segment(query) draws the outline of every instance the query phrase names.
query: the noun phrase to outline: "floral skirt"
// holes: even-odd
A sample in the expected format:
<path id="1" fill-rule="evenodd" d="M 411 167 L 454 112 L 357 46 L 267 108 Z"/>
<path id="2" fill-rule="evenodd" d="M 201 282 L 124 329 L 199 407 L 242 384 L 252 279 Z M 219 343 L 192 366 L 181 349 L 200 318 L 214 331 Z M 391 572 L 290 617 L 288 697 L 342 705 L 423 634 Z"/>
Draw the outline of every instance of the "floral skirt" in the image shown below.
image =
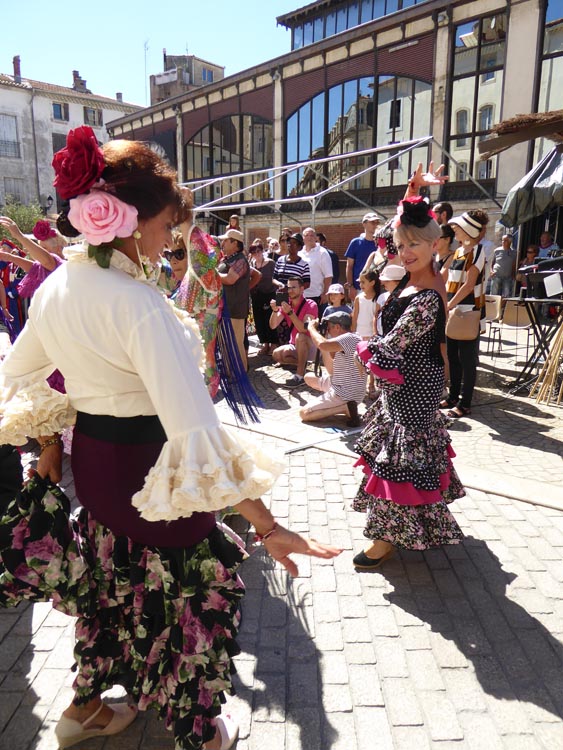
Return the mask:
<path id="1" fill-rule="evenodd" d="M 437 410 L 428 416 L 425 424 L 404 424 L 390 418 L 388 411 L 376 403 L 368 413 L 368 422 L 354 449 L 361 456 L 357 464 L 362 467 L 365 475 L 352 505 L 354 510 L 367 513 L 364 535 L 372 540 L 382 540 L 405 549 L 418 550 L 460 542 L 464 536 L 448 506 L 454 500 L 464 496 L 465 492 L 450 459 L 454 456 L 445 418 Z"/>
<path id="2" fill-rule="evenodd" d="M 215 734 L 210 720 L 220 713 L 225 693 L 232 693 L 233 656 L 239 652 L 235 641 L 239 620 L 239 608 L 244 589 L 236 571 L 245 553 L 217 527 L 199 543 L 187 548 L 146 546 L 118 536 L 91 518 L 84 508 L 71 517 L 69 501 L 60 489 L 36 477 L 10 502 L 0 507 L 0 605 L 11 606 L 26 598 L 32 601 L 52 600 L 54 608 L 77 618 L 75 703 L 84 703 L 115 684 L 121 684 L 137 702 L 140 709 L 155 708 L 174 733 L 177 750 L 197 750 Z"/>

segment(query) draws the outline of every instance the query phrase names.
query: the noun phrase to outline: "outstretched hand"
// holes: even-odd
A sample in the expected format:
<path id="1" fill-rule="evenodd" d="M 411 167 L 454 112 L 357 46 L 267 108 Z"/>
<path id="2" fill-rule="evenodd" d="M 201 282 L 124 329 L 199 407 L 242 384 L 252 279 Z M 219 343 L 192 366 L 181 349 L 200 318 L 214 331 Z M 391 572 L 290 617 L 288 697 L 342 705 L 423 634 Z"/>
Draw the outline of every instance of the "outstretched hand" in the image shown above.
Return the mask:
<path id="1" fill-rule="evenodd" d="M 14 220 L 6 216 L 0 216 L 0 226 L 4 228 L 14 239 L 19 241 L 23 238 L 23 234 Z"/>
<path id="2" fill-rule="evenodd" d="M 434 185 L 442 185 L 448 180 L 448 176 L 441 175 L 446 165 L 441 164 L 435 171 L 433 161 L 431 161 L 426 172 L 423 172 L 423 164 L 419 162 L 415 171 L 409 182 L 409 187 L 418 190 L 423 187 Z"/>
<path id="3" fill-rule="evenodd" d="M 278 524 L 274 533 L 264 541 L 264 546 L 271 557 L 277 561 L 294 577 L 298 575 L 298 568 L 295 562 L 291 559 L 290 554 L 299 554 L 326 559 L 330 559 L 340 554 L 343 549 L 320 543 L 313 539 L 309 539 L 289 530 Z"/>

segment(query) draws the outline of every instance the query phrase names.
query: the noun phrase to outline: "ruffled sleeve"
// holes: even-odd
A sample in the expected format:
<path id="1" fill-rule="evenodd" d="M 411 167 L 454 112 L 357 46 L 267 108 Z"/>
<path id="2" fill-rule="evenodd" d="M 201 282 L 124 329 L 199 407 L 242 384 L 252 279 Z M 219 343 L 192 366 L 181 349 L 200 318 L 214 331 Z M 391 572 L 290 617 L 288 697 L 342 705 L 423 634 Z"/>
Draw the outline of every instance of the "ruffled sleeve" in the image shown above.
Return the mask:
<path id="1" fill-rule="evenodd" d="M 248 498 L 257 498 L 269 490 L 284 467 L 282 462 L 274 460 L 242 438 L 240 434 L 232 433 L 221 425 L 214 427 L 195 431 L 168 441 L 164 445 L 157 462 L 146 478 L 143 489 L 133 496 L 133 504 L 146 521 L 167 521 L 190 516 L 192 513 L 219 510 Z"/>
<path id="2" fill-rule="evenodd" d="M 74 423 L 76 419 L 76 412 L 71 406 L 67 395 L 54 390 L 47 384 L 46 379 L 54 370 L 54 366 L 46 354 L 36 330 L 31 316 L 25 327 L 0 367 L 0 444 L 24 445 L 28 438 L 53 434 Z"/>
<path id="3" fill-rule="evenodd" d="M 150 312 L 131 329 L 127 346 L 128 353 L 147 390 L 168 438 L 155 465 L 146 477 L 144 486 L 133 498 L 133 504 L 147 521 L 172 520 L 200 511 L 212 511 L 236 504 L 245 498 L 255 499 L 270 489 L 284 468 L 282 464 L 261 452 L 254 444 L 249 444 L 240 431 L 231 431 L 221 425 L 199 369 L 202 348 L 199 333 L 191 326 L 181 325 L 165 301 L 160 299 L 152 305 Z"/>
<path id="4" fill-rule="evenodd" d="M 370 340 L 368 344 L 368 350 L 372 355 L 370 359 L 364 358 L 367 367 L 379 379 L 388 383 L 393 387 L 400 385 L 404 382 L 402 367 L 405 350 L 412 346 L 418 339 L 432 329 L 436 323 L 442 301 L 438 293 L 433 290 L 427 290 L 415 295 L 391 331 L 384 336 Z"/>

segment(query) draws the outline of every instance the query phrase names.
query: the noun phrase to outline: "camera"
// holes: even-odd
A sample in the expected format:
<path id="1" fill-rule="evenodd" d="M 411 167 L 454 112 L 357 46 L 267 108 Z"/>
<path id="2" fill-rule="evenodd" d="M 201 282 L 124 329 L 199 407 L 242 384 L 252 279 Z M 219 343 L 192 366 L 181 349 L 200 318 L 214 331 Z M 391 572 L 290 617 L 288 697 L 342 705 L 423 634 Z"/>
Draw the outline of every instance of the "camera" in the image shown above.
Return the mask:
<path id="1" fill-rule="evenodd" d="M 328 325 L 326 321 L 320 321 L 317 330 L 322 336 L 326 336 L 327 331 L 328 329 Z M 305 330 L 308 330 L 309 326 L 309 322 L 308 320 L 303 323 Z"/>
<path id="2" fill-rule="evenodd" d="M 275 300 L 277 307 L 281 306 L 282 302 L 289 304 L 289 297 L 287 289 L 281 289 L 276 291 Z"/>

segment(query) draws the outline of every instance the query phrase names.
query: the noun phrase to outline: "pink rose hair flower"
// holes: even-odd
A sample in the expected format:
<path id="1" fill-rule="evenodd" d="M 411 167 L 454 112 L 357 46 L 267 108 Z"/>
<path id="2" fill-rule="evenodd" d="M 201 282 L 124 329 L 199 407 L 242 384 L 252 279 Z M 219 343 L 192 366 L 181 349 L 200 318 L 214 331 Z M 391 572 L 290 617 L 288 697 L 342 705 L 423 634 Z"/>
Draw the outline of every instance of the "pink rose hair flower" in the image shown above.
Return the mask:
<path id="1" fill-rule="evenodd" d="M 52 164 L 56 176 L 53 184 L 60 196 L 66 200 L 84 193 L 91 188 L 100 178 L 105 167 L 104 156 L 92 128 L 85 125 L 69 131 L 67 138 L 66 147 L 55 153 Z"/>
<path id="2" fill-rule="evenodd" d="M 44 241 L 48 239 L 56 237 L 56 233 L 47 220 L 38 220 L 33 228 L 32 232 L 35 238 L 39 241 Z"/>
<path id="3" fill-rule="evenodd" d="M 77 197 L 70 200 L 69 220 L 76 230 L 82 233 L 90 245 L 97 246 L 107 243 L 111 243 L 116 237 L 123 238 L 131 236 L 137 227 L 138 223 L 138 212 L 136 208 L 122 201 L 109 193 L 99 190 L 92 190 L 88 193 Z"/>

